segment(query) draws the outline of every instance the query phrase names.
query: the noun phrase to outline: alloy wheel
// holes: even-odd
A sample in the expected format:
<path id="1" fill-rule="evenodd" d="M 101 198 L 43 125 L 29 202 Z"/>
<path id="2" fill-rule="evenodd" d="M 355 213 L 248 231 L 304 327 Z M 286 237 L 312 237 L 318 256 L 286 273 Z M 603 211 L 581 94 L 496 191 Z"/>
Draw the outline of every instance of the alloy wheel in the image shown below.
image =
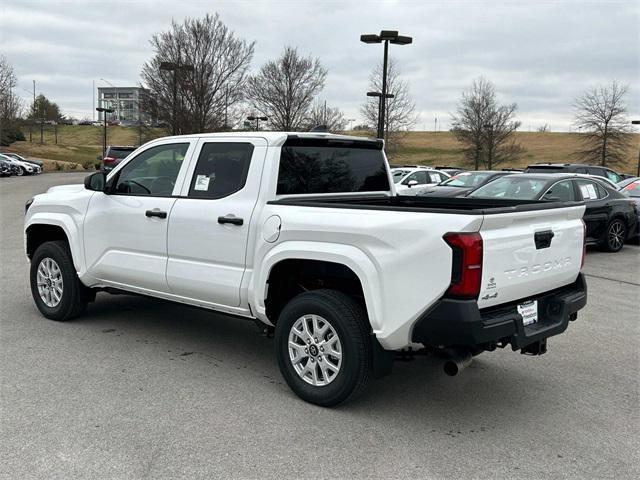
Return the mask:
<path id="1" fill-rule="evenodd" d="M 609 244 L 613 250 L 618 250 L 623 247 L 625 233 L 624 231 L 625 229 L 623 224 L 619 221 L 615 221 L 610 225 L 608 234 L 609 240 Z"/>
<path id="2" fill-rule="evenodd" d="M 299 377 L 309 384 L 315 386 L 324 386 L 330 384 L 339 374 L 342 364 L 342 345 L 335 329 L 325 318 L 312 314 L 308 314 L 297 319 L 292 326 L 289 333 L 288 344 L 289 357 L 294 368 Z"/>
<path id="3" fill-rule="evenodd" d="M 49 257 L 45 257 L 39 263 L 37 271 L 37 286 L 39 295 L 44 304 L 51 308 L 55 307 L 61 302 L 64 287 L 63 283 L 62 272 L 56 261 Z"/>

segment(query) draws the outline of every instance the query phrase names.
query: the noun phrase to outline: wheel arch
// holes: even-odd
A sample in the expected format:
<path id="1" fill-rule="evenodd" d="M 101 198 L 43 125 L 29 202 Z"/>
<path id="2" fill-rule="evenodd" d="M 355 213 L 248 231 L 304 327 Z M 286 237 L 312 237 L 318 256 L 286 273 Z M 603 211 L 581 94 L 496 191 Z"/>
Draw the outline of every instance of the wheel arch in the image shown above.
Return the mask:
<path id="1" fill-rule="evenodd" d="M 79 240 L 79 236 L 76 226 L 70 221 L 55 215 L 45 218 L 32 218 L 26 226 L 25 231 L 25 252 L 30 260 L 34 253 L 39 246 L 48 241 L 58 240 L 62 240 L 68 243 L 74 265 L 77 271 L 81 272 L 83 268 L 83 257 Z"/>
<path id="2" fill-rule="evenodd" d="M 274 304 L 270 295 L 281 293 L 281 284 L 275 292 L 273 285 L 285 278 L 288 283 L 299 278 L 295 274 L 302 274 L 304 280 L 324 280 L 316 285 L 302 284 L 302 290 L 320 288 L 332 288 L 343 292 L 360 300 L 367 314 L 369 322 L 374 333 L 380 329 L 380 317 L 381 309 L 379 292 L 381 291 L 380 279 L 374 262 L 362 251 L 353 246 L 313 242 L 286 242 L 279 245 L 268 253 L 263 260 L 253 288 L 254 301 L 257 317 L 266 323 L 273 325 L 283 305 Z M 280 301 L 288 300 L 293 292 L 288 289 L 288 284 L 285 288 L 285 295 L 279 297 Z"/>

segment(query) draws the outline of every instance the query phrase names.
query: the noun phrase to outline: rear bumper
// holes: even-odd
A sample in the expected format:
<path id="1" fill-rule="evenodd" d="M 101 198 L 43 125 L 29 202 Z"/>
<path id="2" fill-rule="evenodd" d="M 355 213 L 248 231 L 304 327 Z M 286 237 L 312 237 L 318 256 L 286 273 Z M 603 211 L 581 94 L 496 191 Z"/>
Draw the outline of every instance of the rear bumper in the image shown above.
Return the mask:
<path id="1" fill-rule="evenodd" d="M 412 340 L 430 347 L 437 348 L 457 346 L 469 348 L 490 350 L 496 347 L 510 344 L 513 350 L 521 349 L 566 331 L 569 321 L 577 319 L 577 312 L 587 304 L 587 290 L 584 278 L 581 272 L 573 284 L 515 302 L 481 310 L 479 309 L 475 300 L 441 299 L 420 318 L 413 327 Z M 538 322 L 525 327 L 521 316 L 517 311 L 516 305 L 529 300 L 538 300 Z"/>

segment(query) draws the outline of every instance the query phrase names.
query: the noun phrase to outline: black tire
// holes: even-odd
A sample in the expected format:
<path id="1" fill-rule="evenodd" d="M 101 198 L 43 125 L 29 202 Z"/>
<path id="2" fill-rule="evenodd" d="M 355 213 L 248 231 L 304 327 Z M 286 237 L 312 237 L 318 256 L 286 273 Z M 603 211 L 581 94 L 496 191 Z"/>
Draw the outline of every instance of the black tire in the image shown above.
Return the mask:
<path id="1" fill-rule="evenodd" d="M 23 176 L 26 172 L 24 168 L 20 167 L 19 166 L 16 172 L 16 176 Z"/>
<path id="2" fill-rule="evenodd" d="M 370 329 L 365 311 L 356 301 L 341 292 L 323 289 L 303 293 L 293 298 L 285 307 L 279 317 L 275 330 L 276 354 L 279 367 L 285 380 L 294 393 L 307 402 L 326 407 L 330 407 L 357 398 L 363 391 L 372 377 L 372 361 Z M 289 353 L 289 335 L 294 324 L 304 315 L 318 315 L 324 318 L 336 332 L 341 344 L 342 356 L 342 363 L 338 372 L 329 384 L 319 386 L 308 383 L 296 372 Z"/>
<path id="3" fill-rule="evenodd" d="M 88 302 L 90 290 L 81 283 L 77 276 L 68 243 L 64 241 L 50 241 L 39 246 L 34 253 L 31 260 L 30 275 L 31 292 L 38 309 L 48 319 L 59 321 L 69 320 L 78 316 L 84 312 Z M 59 268 L 62 281 L 62 293 L 59 302 L 54 306 L 48 306 L 42 298 L 38 289 L 37 279 L 38 269 L 42 261 L 48 258 L 54 260 Z"/>
<path id="4" fill-rule="evenodd" d="M 625 223 L 622 219 L 614 218 L 608 225 L 601 245 L 604 250 L 610 252 L 619 252 L 623 247 L 627 237 L 627 227 Z"/>

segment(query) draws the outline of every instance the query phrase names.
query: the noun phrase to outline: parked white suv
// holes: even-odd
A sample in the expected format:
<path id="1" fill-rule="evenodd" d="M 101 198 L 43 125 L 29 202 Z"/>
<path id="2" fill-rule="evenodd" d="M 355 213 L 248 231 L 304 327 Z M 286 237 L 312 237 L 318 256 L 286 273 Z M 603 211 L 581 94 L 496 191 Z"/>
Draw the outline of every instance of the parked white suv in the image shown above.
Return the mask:
<path id="1" fill-rule="evenodd" d="M 586 289 L 582 273 L 584 204 L 488 199 L 397 196 L 380 140 L 326 134 L 258 132 L 191 135 L 158 139 L 141 147 L 109 173 L 95 172 L 80 185 L 54 187 L 26 203 L 25 246 L 31 265 L 31 289 L 35 303 L 45 317 L 63 321 L 80 315 L 98 291 L 127 291 L 184 303 L 259 321 L 267 331 L 275 334 L 277 361 L 286 382 L 302 399 L 329 407 L 358 395 L 371 378 L 389 372 L 396 352 L 421 349 L 448 355 L 445 370 L 452 374 L 469 363 L 472 355 L 506 346 L 534 355 L 545 353 L 547 338 L 563 332 L 586 302 Z"/>
<path id="2" fill-rule="evenodd" d="M 397 194 L 400 195 L 419 195 L 429 189 L 428 188 L 438 184 L 451 176 L 445 172 L 431 168 L 418 166 L 416 167 L 398 167 L 391 170 Z"/>

